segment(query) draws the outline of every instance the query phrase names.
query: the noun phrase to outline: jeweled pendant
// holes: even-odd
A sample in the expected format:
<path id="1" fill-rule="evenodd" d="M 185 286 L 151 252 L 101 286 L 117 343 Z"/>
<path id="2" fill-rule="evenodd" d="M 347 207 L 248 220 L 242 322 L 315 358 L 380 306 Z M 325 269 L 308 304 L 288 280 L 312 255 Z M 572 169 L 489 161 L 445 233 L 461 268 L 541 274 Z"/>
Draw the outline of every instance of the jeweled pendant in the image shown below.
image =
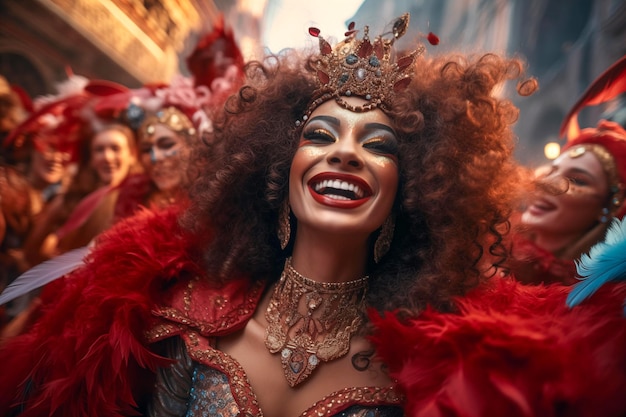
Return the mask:
<path id="1" fill-rule="evenodd" d="M 292 344 L 288 344 L 281 352 L 281 360 L 287 382 L 292 387 L 294 387 L 307 379 L 315 369 L 320 362 L 315 353 L 307 351 L 308 350 L 296 346 Z"/>

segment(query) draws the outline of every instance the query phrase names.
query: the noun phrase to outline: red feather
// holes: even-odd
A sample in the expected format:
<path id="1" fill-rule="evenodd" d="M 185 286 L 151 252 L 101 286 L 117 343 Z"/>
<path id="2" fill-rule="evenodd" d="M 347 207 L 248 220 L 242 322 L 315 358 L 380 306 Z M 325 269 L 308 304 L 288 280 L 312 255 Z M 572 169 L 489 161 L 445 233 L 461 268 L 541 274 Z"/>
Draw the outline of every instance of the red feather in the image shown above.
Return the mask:
<path id="1" fill-rule="evenodd" d="M 601 104 L 614 98 L 620 94 L 626 91 L 626 54 L 597 78 L 586 90 L 565 117 L 563 121 L 559 132 L 560 136 L 566 136 L 570 140 L 578 136 L 580 129 L 578 124 L 577 115 L 584 107 Z"/>
<path id="2" fill-rule="evenodd" d="M 90 80 L 84 89 L 86 91 L 97 96 L 106 96 L 110 95 L 117 94 L 129 91 L 129 88 L 125 86 L 111 81 L 105 80 Z"/>
<path id="3" fill-rule="evenodd" d="M 23 416 L 119 416 L 136 414 L 135 399 L 140 397 L 138 390 L 144 382 L 150 385 L 155 367 L 167 365 L 168 361 L 151 352 L 142 335 L 153 319 L 151 314 L 155 301 L 161 299 L 159 291 L 164 283 L 180 275 L 183 269 L 197 275 L 202 273 L 189 256 L 192 250 L 189 242 L 198 242 L 182 233 L 176 222 L 178 213 L 173 209 L 159 216 L 146 210 L 131 220 L 120 222 L 117 227 L 101 237 L 99 243 L 87 259 L 87 265 L 73 273 L 70 277 L 56 281 L 43 290 L 41 319 L 27 333 L 14 339 L 0 350 L 0 359 L 4 365 L 0 374 L 0 415 L 6 415 L 9 407 L 20 401 L 21 395 L 26 389 L 22 382 L 30 380 L 34 389 Z"/>
<path id="4" fill-rule="evenodd" d="M 458 302 L 460 314 L 443 314 L 429 309 L 418 317 L 403 322 L 391 313 L 381 317 L 374 312 L 371 318 L 376 330 L 372 339 L 380 356 L 407 397 L 406 415 L 414 417 L 444 416 L 493 417 L 564 416 L 590 417 L 599 415 L 616 417 L 626 415 L 626 405 L 623 401 L 623 394 L 626 390 L 626 323 L 622 313 L 626 284 L 605 288 L 591 303 L 571 311 L 564 302 L 570 287 L 558 286 L 524 286 L 514 281 L 500 280 L 493 286 L 476 291 Z"/>
<path id="5" fill-rule="evenodd" d="M 47 138 L 56 140 L 73 147 L 77 146 L 77 137 L 70 134 L 75 131 L 78 126 L 84 123 L 80 115 L 81 109 L 85 106 L 89 99 L 89 94 L 81 93 L 69 96 L 43 106 L 32 114 L 18 126 L 12 130 L 2 144 L 5 147 L 9 147 L 21 136 L 40 132 L 46 127 L 42 122 L 42 116 L 49 114 L 59 116 L 63 115 L 64 117 L 61 123 L 51 131 Z"/>
<path id="6" fill-rule="evenodd" d="M 201 39 L 193 52 L 187 59 L 187 65 L 194 78 L 196 86 L 203 85 L 210 88 L 213 80 L 224 76 L 226 71 L 230 65 L 236 65 L 238 69 L 243 69 L 244 61 L 243 56 L 234 38 L 232 31 L 225 28 L 224 20 L 224 16 L 220 14 L 211 32 L 206 35 Z"/>
<path id="7" fill-rule="evenodd" d="M 173 206 L 162 212 L 141 211 L 134 217 L 121 221 L 98 238 L 83 267 L 45 287 L 43 291 L 39 320 L 24 334 L 14 338 L 0 348 L 0 361 L 3 365 L 0 374 L 0 416 L 9 415 L 9 410 L 23 403 L 24 409 L 20 416 L 120 417 L 138 414 L 137 401 L 149 398 L 153 389 L 155 369 L 169 365 L 170 360 L 157 355 L 145 334 L 159 319 L 152 314 L 159 306 L 174 305 L 174 295 L 178 294 L 176 307 L 182 312 L 185 308 L 184 292 L 190 277 L 202 277 L 194 301 L 192 321 L 226 333 L 231 325 L 240 328 L 249 320 L 249 315 L 241 314 L 241 303 L 248 300 L 250 282 L 243 279 L 235 279 L 221 287 L 224 291 L 216 292 L 217 282 L 207 277 L 201 264 L 200 240 L 208 237 L 185 232 L 177 222 L 183 207 Z M 225 308 L 213 302 L 218 296 L 229 300 Z M 256 292 L 255 304 L 262 293 L 260 286 Z M 225 326 L 219 318 L 227 317 L 229 325 Z"/>

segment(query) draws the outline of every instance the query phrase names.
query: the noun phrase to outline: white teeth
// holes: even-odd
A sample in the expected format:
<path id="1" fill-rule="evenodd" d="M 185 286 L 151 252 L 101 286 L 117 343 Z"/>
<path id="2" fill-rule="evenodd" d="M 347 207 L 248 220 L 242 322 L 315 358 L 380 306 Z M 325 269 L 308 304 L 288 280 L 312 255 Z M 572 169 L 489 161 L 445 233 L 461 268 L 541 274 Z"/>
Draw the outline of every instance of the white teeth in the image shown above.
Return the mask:
<path id="1" fill-rule="evenodd" d="M 325 196 L 333 199 L 342 200 L 350 200 L 350 199 L 344 196 L 329 194 Z"/>
<path id="2" fill-rule="evenodd" d="M 334 180 L 324 180 L 314 186 L 315 191 L 319 192 L 323 189 L 328 188 L 333 188 L 341 190 L 345 190 L 353 192 L 358 198 L 362 198 L 364 194 L 358 185 L 353 184 L 346 181 L 336 179 Z M 332 195 L 328 195 L 329 197 L 341 199 L 347 199 L 340 196 Z"/>

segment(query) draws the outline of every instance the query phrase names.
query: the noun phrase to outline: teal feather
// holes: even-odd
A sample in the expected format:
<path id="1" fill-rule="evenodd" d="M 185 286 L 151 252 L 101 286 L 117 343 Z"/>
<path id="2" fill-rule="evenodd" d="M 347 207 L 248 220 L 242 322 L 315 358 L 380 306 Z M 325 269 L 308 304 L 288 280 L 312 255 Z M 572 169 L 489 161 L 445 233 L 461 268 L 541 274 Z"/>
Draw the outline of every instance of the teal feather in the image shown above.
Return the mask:
<path id="1" fill-rule="evenodd" d="M 608 282 L 613 281 L 626 280 L 626 220 L 615 219 L 609 228 L 606 237 L 604 241 L 593 246 L 588 254 L 583 255 L 577 263 L 577 270 L 578 274 L 582 279 L 572 290 L 568 296 L 566 301 L 568 306 L 572 307 L 577 305 L 592 295 L 603 285 Z"/>

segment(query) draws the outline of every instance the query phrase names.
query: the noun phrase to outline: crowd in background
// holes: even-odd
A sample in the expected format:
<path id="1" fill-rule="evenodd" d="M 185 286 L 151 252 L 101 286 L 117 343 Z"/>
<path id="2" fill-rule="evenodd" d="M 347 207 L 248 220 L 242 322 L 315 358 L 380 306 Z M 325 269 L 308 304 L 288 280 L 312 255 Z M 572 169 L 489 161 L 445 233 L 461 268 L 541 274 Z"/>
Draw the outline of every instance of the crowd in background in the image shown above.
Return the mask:
<path id="1" fill-rule="evenodd" d="M 195 76 L 177 76 L 168 83 L 156 82 L 134 89 L 105 80 L 92 80 L 68 73 L 68 79 L 57 86 L 58 94 L 31 98 L 19 87 L 0 77 L 0 209 L 0 290 L 4 289 L 20 275 L 45 261 L 71 251 L 87 248 L 95 237 L 123 218 L 131 216 L 141 209 L 159 210 L 175 203 L 184 203 L 186 189 L 190 182 L 188 164 L 193 141 L 200 141 L 211 128 L 210 110 L 223 101 L 237 87 L 242 75 L 243 60 L 231 33 L 221 23 L 200 42 L 186 63 Z M 0 328 L 36 305 L 38 291 L 33 291 L 1 306 Z"/>

